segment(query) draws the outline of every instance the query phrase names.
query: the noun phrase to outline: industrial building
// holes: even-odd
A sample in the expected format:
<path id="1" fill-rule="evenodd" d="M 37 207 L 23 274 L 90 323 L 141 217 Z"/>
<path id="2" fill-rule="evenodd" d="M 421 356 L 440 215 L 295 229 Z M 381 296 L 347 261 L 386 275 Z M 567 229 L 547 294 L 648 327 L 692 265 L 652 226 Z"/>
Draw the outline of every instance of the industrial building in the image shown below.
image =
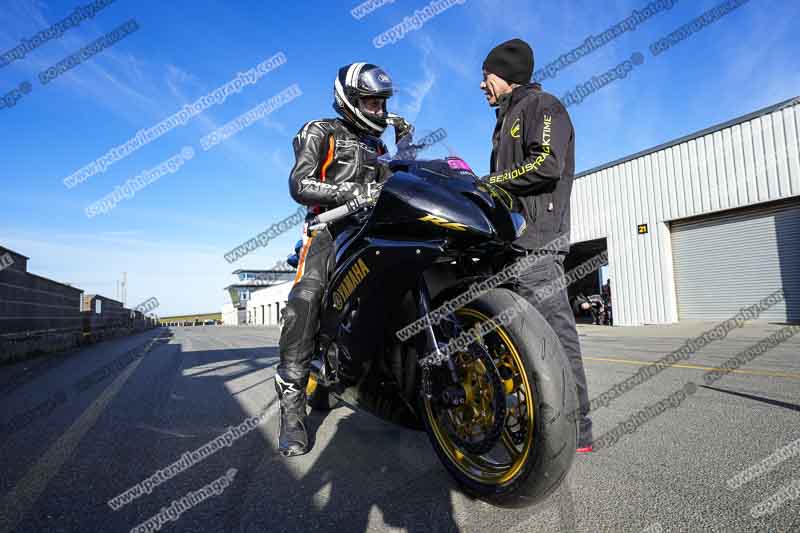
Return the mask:
<path id="1" fill-rule="evenodd" d="M 246 309 L 246 320 L 248 324 L 271 326 L 276 326 L 281 325 L 281 311 L 286 305 L 288 301 L 288 295 L 293 285 L 293 281 L 283 281 L 253 293 L 251 299 L 247 302 Z"/>
<path id="2" fill-rule="evenodd" d="M 186 315 L 179 315 L 159 317 L 158 323 L 163 326 L 191 326 L 212 325 L 223 324 L 223 316 L 221 312 L 211 313 L 202 313 Z"/>
<path id="3" fill-rule="evenodd" d="M 800 319 L 800 98 L 794 98 L 592 169 L 576 175 L 571 202 L 572 255 L 585 257 L 602 248 L 608 251 L 615 325 L 665 324 L 688 319 L 716 320 L 731 317 L 742 307 L 751 305 L 782 287 L 786 300 L 763 313 L 760 318 L 780 322 Z"/>
<path id="4" fill-rule="evenodd" d="M 285 303 L 296 272 L 284 262 L 279 262 L 270 269 L 264 270 L 247 270 L 239 269 L 231 273 L 237 277 L 238 282 L 225 288 L 229 293 L 231 301 L 221 307 L 223 325 L 276 325 L 280 319 L 280 310 Z"/>
<path id="5" fill-rule="evenodd" d="M 606 273 L 612 281 L 611 296 L 615 325 L 669 324 L 680 320 L 713 320 L 731 317 L 742 307 L 752 305 L 779 288 L 784 290 L 785 300 L 764 312 L 759 318 L 780 322 L 800 320 L 800 96 L 577 174 L 571 200 L 571 252 L 566 262 L 567 269 L 606 250 L 610 261 Z M 249 294 L 242 320 L 248 323 L 275 325 L 292 284 L 288 282 Z M 583 291 L 599 291 L 599 275 L 575 284 Z"/>

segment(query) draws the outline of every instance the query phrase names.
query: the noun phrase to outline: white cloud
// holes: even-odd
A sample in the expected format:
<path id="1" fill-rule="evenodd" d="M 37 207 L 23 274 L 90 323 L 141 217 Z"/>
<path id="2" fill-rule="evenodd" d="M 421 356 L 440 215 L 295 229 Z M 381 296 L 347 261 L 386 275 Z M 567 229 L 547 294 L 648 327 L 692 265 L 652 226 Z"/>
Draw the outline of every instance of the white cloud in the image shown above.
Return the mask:
<path id="1" fill-rule="evenodd" d="M 432 67 L 430 59 L 432 46 L 428 39 L 423 41 L 422 52 L 422 58 L 420 64 L 423 76 L 421 79 L 408 84 L 397 86 L 401 96 L 399 104 L 399 113 L 410 122 L 414 123 L 421 110 L 426 97 L 429 94 L 437 80 L 437 74 Z"/>
<path id="2" fill-rule="evenodd" d="M 145 89 L 140 61 L 132 54 L 124 52 L 126 39 L 135 39 L 138 32 L 134 32 L 111 47 L 105 49 L 91 59 L 66 72 L 42 89 L 51 91 L 56 87 L 64 88 L 94 101 L 131 121 L 141 120 L 141 109 L 152 109 L 158 107 L 158 99 L 149 97 L 146 93 L 157 94 L 155 90 L 145 91 L 133 88 Z M 124 22 L 122 19 L 101 26 L 96 20 L 83 20 L 79 27 L 69 29 L 60 37 L 45 43 L 25 56 L 24 60 L 18 60 L 5 67 L 18 69 L 30 77 L 29 82 L 38 84 L 38 74 L 57 63 Z M 3 6 L 3 24 L 16 30 L 13 36 L 6 32 L 0 34 L 0 49 L 4 51 L 17 45 L 21 38 L 28 38 L 70 14 L 71 10 L 56 12 L 51 17 L 45 16 L 44 3 L 15 0 Z M 131 83 L 131 78 L 136 78 L 136 84 Z"/>

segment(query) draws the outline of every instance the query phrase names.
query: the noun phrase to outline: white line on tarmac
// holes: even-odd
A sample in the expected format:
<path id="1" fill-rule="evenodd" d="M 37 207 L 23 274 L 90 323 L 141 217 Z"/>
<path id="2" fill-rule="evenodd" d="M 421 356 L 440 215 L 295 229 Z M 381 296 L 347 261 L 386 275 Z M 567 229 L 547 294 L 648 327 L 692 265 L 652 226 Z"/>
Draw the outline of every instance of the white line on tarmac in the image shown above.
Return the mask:
<path id="1" fill-rule="evenodd" d="M 197 436 L 181 433 L 174 431 L 142 423 L 140 423 L 135 425 L 136 428 L 150 430 L 159 433 L 180 438 L 192 438 Z"/>
<path id="2" fill-rule="evenodd" d="M 12 490 L 4 497 L 0 506 L 0 532 L 5 533 L 13 530 L 17 524 L 30 510 L 55 476 L 73 453 L 85 435 L 92 427 L 143 360 L 142 356 L 131 363 L 97 398 L 67 430 L 28 471 Z"/>

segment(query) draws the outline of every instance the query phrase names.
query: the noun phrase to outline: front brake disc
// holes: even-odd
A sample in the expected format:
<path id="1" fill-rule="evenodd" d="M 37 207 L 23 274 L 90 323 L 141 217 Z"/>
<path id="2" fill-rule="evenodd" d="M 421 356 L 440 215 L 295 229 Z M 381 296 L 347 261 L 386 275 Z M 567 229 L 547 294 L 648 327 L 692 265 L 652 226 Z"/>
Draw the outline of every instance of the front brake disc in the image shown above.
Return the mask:
<path id="1" fill-rule="evenodd" d="M 456 428 L 451 427 L 449 432 L 453 443 L 458 447 L 469 453 L 476 455 L 481 455 L 490 451 L 500 440 L 505 423 L 506 405 L 504 384 L 491 356 L 485 347 L 474 341 L 470 346 L 470 354 L 473 364 L 478 361 L 482 362 L 485 369 L 484 375 L 487 379 L 489 387 L 492 393 L 492 409 L 489 413 L 481 403 L 481 398 L 473 398 L 460 409 L 465 409 L 469 407 L 477 408 L 483 418 L 492 418 L 488 428 L 482 423 L 483 435 L 477 440 L 468 440 L 460 436 Z"/>

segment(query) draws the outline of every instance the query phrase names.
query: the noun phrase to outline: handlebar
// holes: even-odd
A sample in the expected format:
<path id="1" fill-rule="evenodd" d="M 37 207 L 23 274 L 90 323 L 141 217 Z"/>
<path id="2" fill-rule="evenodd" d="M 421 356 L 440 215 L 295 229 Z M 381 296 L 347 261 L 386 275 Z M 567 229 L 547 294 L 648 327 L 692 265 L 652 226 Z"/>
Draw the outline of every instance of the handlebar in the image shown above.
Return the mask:
<path id="1" fill-rule="evenodd" d="M 383 183 L 368 183 L 366 186 L 366 194 L 349 200 L 342 205 L 324 212 L 311 219 L 308 224 L 308 231 L 314 231 L 323 229 L 329 224 L 335 221 L 342 219 L 355 213 L 368 206 L 374 205 L 383 187 Z"/>
<path id="2" fill-rule="evenodd" d="M 314 231 L 323 229 L 329 224 L 333 222 L 344 218 L 360 210 L 373 202 L 369 198 L 361 197 L 356 197 L 342 205 L 327 211 L 316 216 L 309 221 L 308 231 Z"/>

